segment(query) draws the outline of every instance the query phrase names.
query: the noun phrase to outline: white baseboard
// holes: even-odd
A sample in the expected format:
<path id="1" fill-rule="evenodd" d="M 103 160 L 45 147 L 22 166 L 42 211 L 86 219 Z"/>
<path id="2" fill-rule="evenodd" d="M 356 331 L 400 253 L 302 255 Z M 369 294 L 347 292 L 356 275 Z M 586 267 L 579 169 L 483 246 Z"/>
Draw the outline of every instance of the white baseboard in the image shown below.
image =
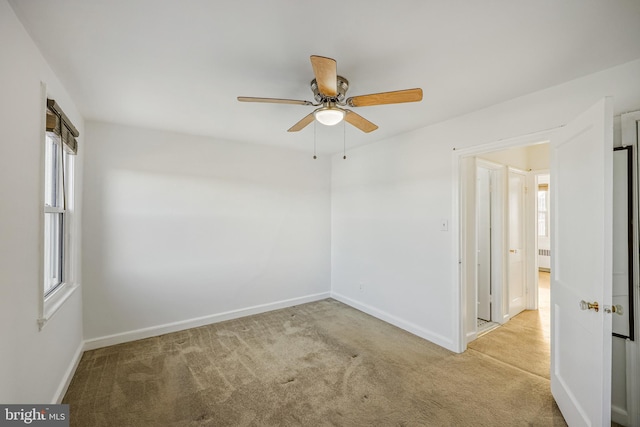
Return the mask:
<path id="1" fill-rule="evenodd" d="M 412 323 L 371 306 L 357 301 L 335 292 L 331 292 L 331 297 L 350 306 L 386 322 L 398 327 L 415 335 L 438 345 L 452 351 L 457 352 L 454 343 L 449 339 Z"/>
<path id="2" fill-rule="evenodd" d="M 85 343 L 81 342 L 72 358 L 71 362 L 64 374 L 63 379 L 61 383 L 55 393 L 52 400 L 52 404 L 60 404 L 65 395 L 81 359 L 84 351 L 84 344 Z"/>
<path id="3" fill-rule="evenodd" d="M 84 349 L 85 351 L 156 336 L 178 331 L 242 317 L 266 312 L 324 299 L 328 298 L 332 295 L 328 292 L 301 297 L 264 304 L 205 316 L 136 330 L 91 339 L 84 341 Z"/>

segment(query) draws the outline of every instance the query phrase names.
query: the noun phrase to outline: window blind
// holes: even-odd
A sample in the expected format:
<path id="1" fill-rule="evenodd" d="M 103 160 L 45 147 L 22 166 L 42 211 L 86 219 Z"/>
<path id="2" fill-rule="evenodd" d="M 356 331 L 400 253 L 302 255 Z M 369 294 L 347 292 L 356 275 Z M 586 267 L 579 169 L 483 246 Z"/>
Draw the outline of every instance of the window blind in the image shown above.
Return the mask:
<path id="1" fill-rule="evenodd" d="M 79 136 L 79 132 L 78 131 L 56 102 L 51 99 L 47 99 L 47 105 L 46 128 L 47 132 L 52 132 L 59 136 L 66 151 L 73 155 L 77 154 L 77 141 L 75 138 Z"/>

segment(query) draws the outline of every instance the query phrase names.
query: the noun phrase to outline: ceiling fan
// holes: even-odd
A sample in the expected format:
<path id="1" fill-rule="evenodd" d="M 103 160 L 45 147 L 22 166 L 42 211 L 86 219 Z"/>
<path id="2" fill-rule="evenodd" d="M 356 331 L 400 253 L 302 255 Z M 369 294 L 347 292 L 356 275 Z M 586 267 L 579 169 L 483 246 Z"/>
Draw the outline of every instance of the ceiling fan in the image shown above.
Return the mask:
<path id="1" fill-rule="evenodd" d="M 298 132 L 315 120 L 322 124 L 332 126 L 344 120 L 367 134 L 375 130 L 379 127 L 356 113 L 344 107 L 357 107 L 422 101 L 422 89 L 418 88 L 364 95 L 346 98 L 346 93 L 349 87 L 349 83 L 347 79 L 337 74 L 337 64 L 335 59 L 314 55 L 310 58 L 315 77 L 311 82 L 310 86 L 314 95 L 315 103 L 310 101 L 286 99 L 250 97 L 239 96 L 237 101 L 246 102 L 255 102 L 289 104 L 319 107 L 291 127 L 287 132 Z"/>

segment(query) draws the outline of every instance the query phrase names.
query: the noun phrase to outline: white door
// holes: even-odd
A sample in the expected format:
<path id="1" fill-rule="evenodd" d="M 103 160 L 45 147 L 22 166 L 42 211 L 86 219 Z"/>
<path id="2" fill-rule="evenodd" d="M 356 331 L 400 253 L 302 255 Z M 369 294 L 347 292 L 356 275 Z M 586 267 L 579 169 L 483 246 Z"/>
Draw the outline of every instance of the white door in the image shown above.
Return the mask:
<path id="1" fill-rule="evenodd" d="M 611 99 L 602 100 L 559 131 L 551 143 L 552 214 L 551 219 L 551 391 L 569 426 L 609 426 L 611 414 L 611 349 L 612 343 L 611 314 L 606 313 L 606 305 L 611 305 L 612 273 L 612 109 Z M 599 304 L 598 311 L 586 307 L 581 301 Z"/>
<path id="2" fill-rule="evenodd" d="M 509 201 L 508 205 L 509 217 L 509 240 L 508 286 L 509 316 L 513 317 L 524 310 L 526 306 L 525 263 L 525 191 L 526 175 L 510 168 L 508 181 L 509 191 Z"/>
<path id="3" fill-rule="evenodd" d="M 491 172 L 488 168 L 477 167 L 476 203 L 477 209 L 477 250 L 478 254 L 477 273 L 477 318 L 489 321 L 491 320 Z"/>

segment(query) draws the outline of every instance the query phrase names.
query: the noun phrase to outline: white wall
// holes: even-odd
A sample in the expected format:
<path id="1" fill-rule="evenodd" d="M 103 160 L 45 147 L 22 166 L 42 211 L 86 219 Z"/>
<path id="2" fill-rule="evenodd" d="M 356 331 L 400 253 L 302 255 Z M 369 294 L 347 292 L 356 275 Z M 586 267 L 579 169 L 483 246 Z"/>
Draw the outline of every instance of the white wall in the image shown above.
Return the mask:
<path id="1" fill-rule="evenodd" d="M 330 289 L 330 158 L 313 160 L 311 153 L 93 122 L 87 122 L 88 145 L 86 155 L 83 261 L 84 280 L 85 338 L 96 346 L 147 336 L 226 318 L 228 312 L 238 310 L 233 316 L 248 314 L 247 308 L 258 306 L 257 311 L 328 296 Z"/>
<path id="2" fill-rule="evenodd" d="M 440 231 L 442 219 L 451 220 L 455 186 L 453 150 L 478 145 L 558 127 L 566 123 L 604 96 L 614 96 L 615 114 L 640 108 L 640 59 L 632 62 L 394 138 L 351 150 L 346 162 L 336 155 L 333 160 L 332 179 L 332 292 L 338 298 L 455 351 L 461 350 L 461 331 L 457 317 L 459 312 L 458 289 L 455 276 L 458 260 L 454 258 L 454 248 L 458 243 L 449 222 L 449 231 Z M 361 282 L 365 284 L 362 292 L 359 286 Z"/>
<path id="3" fill-rule="evenodd" d="M 63 391 L 67 375 L 73 368 L 82 347 L 82 316 L 81 293 L 79 287 L 74 293 L 48 322 L 42 331 L 38 331 L 39 303 L 39 288 L 44 285 L 40 273 L 42 234 L 40 224 L 43 213 L 42 153 L 44 145 L 42 130 L 45 107 L 41 82 L 47 85 L 47 96 L 56 100 L 80 131 L 79 152 L 76 162 L 78 169 L 77 199 L 81 189 L 82 154 L 85 140 L 83 122 L 70 98 L 42 57 L 6 1 L 0 0 L 0 120 L 2 131 L 0 161 L 0 216 L 1 220 L 0 237 L 0 346 L 0 403 L 47 403 L 57 401 Z"/>
<path id="4" fill-rule="evenodd" d="M 540 144 L 527 147 L 528 155 L 528 169 L 533 170 L 531 171 L 548 170 L 550 167 L 550 144 Z"/>
<path id="5" fill-rule="evenodd" d="M 532 171 L 545 169 L 549 169 L 550 159 L 550 151 L 549 144 L 538 144 L 522 147 L 518 147 L 481 154 L 476 157 L 487 160 L 492 162 L 511 166 L 524 171 Z"/>

